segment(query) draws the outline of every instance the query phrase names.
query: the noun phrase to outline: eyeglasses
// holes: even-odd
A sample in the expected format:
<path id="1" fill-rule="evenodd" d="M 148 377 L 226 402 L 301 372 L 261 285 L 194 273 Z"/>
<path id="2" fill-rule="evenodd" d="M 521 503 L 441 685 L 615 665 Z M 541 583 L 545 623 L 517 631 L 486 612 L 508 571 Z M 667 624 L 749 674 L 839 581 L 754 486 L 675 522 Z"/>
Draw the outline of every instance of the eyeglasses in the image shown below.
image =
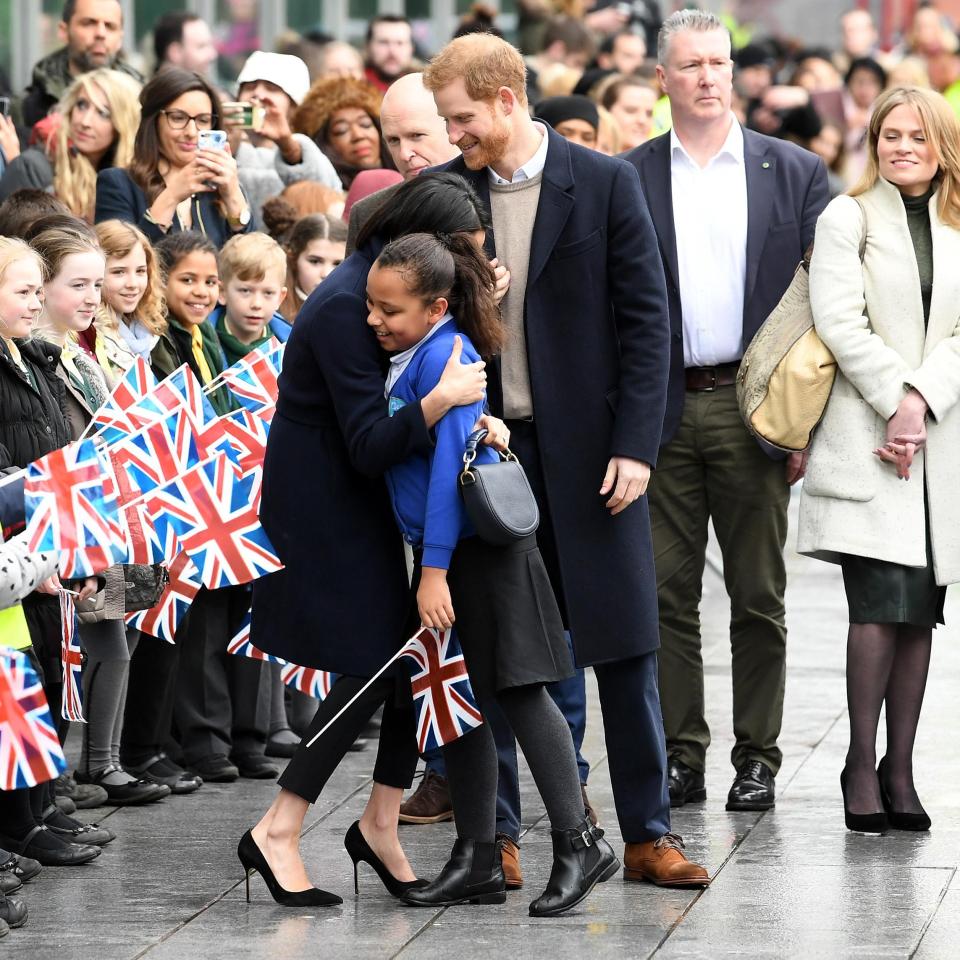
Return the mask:
<path id="1" fill-rule="evenodd" d="M 195 125 L 198 130 L 208 130 L 213 128 L 213 116 L 210 112 L 197 115 L 190 115 L 183 111 L 177 110 L 161 110 L 160 113 L 165 116 L 169 127 L 174 130 L 181 130 L 186 128 L 190 121 L 194 121 Z"/>

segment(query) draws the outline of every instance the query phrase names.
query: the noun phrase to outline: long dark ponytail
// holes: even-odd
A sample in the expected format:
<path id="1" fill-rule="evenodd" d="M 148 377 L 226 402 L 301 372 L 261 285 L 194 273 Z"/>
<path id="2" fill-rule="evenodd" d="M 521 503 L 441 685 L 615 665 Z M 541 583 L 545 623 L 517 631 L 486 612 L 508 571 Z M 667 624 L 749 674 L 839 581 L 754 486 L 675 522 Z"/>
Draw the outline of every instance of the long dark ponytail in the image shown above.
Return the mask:
<path id="1" fill-rule="evenodd" d="M 459 327 L 469 338 L 482 356 L 488 357 L 498 352 L 503 343 L 504 333 L 500 311 L 494 296 L 494 274 L 490 264 L 468 233 L 459 232 L 451 234 L 410 233 L 384 246 L 377 260 L 380 267 L 400 270 L 411 293 L 430 303 L 441 297 L 446 298 Z"/>

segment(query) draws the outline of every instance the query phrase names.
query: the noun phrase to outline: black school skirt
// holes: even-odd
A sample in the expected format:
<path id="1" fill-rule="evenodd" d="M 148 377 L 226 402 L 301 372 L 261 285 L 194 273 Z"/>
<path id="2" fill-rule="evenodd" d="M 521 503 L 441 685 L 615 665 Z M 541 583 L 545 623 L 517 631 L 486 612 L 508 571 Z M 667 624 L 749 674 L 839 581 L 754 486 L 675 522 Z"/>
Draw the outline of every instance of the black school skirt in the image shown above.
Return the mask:
<path id="1" fill-rule="evenodd" d="M 507 688 L 554 682 L 573 676 L 573 665 L 564 633 L 562 620 L 536 540 L 533 536 L 506 546 L 492 546 L 475 537 L 460 540 L 447 575 L 456 619 L 455 624 L 475 694 L 482 701 Z"/>

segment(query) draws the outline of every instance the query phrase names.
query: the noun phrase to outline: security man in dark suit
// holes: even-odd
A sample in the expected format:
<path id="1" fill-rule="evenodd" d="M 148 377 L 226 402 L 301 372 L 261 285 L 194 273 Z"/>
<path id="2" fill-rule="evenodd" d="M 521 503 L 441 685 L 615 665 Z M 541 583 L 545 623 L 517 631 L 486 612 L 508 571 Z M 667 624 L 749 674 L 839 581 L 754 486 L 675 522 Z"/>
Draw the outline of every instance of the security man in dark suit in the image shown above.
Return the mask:
<path id="1" fill-rule="evenodd" d="M 667 403 L 658 467 L 650 498 L 660 611 L 660 688 L 670 765 L 671 805 L 705 799 L 704 768 L 710 733 L 705 719 L 699 611 L 709 521 L 711 517 L 723 556 L 725 583 L 732 605 L 731 626 L 735 778 L 728 795 L 727 810 L 766 810 L 775 804 L 775 780 L 782 758 L 777 742 L 782 720 L 786 656 L 784 548 L 790 487 L 802 473 L 801 457 L 784 462 L 766 454 L 747 432 L 738 411 L 734 382 L 743 350 L 785 292 L 829 197 L 824 163 L 802 148 L 743 129 L 731 113 L 732 69 L 730 35 L 717 16 L 698 10 L 683 10 L 664 21 L 658 45 L 658 75 L 671 103 L 674 130 L 631 151 L 625 158 L 637 168 L 656 231 L 667 280 L 671 349 Z"/>
<path id="2" fill-rule="evenodd" d="M 489 406 L 511 427 L 511 447 L 523 464 L 540 505 L 539 544 L 572 637 L 577 665 L 593 665 L 597 677 L 616 809 L 626 847 L 625 876 L 670 885 L 707 885 L 707 871 L 684 857 L 681 840 L 671 833 L 665 750 L 656 677 L 658 631 L 653 554 L 645 490 L 658 454 L 669 356 L 669 331 L 663 272 L 654 233 L 635 171 L 626 163 L 574 145 L 528 116 L 523 59 L 511 45 L 487 33 L 452 40 L 427 67 L 423 78 L 462 156 L 443 167 L 468 179 L 491 210 L 493 231 L 487 233 L 487 249 L 511 272 L 511 285 L 501 305 L 508 340 L 502 354 L 488 365 Z"/>

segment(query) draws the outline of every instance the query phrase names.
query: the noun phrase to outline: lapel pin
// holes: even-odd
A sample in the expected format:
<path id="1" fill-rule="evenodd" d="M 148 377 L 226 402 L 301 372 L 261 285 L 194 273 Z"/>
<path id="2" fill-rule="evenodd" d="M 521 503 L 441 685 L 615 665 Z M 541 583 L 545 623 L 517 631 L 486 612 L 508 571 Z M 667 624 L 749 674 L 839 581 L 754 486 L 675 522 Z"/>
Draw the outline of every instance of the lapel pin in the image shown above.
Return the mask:
<path id="1" fill-rule="evenodd" d="M 770 163 L 766 161 L 765 160 L 762 164 L 762 168 L 764 169 L 768 169 L 770 167 Z"/>

